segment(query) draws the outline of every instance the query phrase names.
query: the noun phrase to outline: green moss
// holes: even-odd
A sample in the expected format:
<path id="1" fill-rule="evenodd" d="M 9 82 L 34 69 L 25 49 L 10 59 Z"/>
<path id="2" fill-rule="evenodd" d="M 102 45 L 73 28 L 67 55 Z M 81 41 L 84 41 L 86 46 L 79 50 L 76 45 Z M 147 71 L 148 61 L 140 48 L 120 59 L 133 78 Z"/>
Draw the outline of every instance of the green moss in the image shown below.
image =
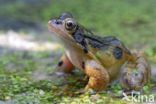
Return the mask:
<path id="1" fill-rule="evenodd" d="M 0 11 L 0 16 L 7 18 L 18 20 L 22 20 L 27 22 L 31 21 L 32 22 L 37 22 L 42 23 L 46 26 L 48 20 L 59 15 L 63 12 L 67 12 L 65 11 L 71 12 L 78 21 L 79 22 L 86 27 L 102 35 L 112 35 L 116 36 L 129 45 L 134 44 L 138 44 L 138 38 L 139 40 L 139 44 L 141 45 L 145 43 L 150 43 L 151 41 L 154 42 L 154 38 L 156 33 L 155 26 L 156 26 L 155 21 L 156 13 L 155 4 L 155 0 L 136 0 L 138 1 L 130 0 L 107 0 L 103 1 L 99 0 L 80 0 L 78 1 L 68 0 L 68 2 L 64 0 L 54 0 L 46 3 L 42 3 L 42 5 L 39 5 L 36 1 L 36 4 L 32 5 L 25 3 L 21 3 L 15 2 L 10 4 L 4 5 L 1 6 L 1 10 L 5 10 L 1 12 Z"/>

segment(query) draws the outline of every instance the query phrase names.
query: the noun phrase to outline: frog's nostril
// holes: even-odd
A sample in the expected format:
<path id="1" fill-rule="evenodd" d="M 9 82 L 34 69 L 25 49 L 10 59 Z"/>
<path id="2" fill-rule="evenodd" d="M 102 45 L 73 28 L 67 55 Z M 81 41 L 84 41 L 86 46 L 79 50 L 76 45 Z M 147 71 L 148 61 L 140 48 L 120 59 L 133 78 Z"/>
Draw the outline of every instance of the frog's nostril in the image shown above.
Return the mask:
<path id="1" fill-rule="evenodd" d="M 55 24 L 60 24 L 59 21 L 58 22 L 56 19 Z"/>
<path id="2" fill-rule="evenodd" d="M 52 20 L 52 24 L 53 23 L 57 25 L 62 24 L 62 21 L 58 20 Z"/>

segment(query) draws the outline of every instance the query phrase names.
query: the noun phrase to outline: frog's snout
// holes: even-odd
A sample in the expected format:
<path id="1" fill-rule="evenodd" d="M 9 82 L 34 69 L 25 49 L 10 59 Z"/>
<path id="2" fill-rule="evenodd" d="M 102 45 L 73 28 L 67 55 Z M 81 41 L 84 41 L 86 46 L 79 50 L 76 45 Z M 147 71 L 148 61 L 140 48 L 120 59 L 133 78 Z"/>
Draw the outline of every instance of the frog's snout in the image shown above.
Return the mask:
<path id="1" fill-rule="evenodd" d="M 49 20 L 48 23 L 48 27 L 50 31 L 54 29 L 53 28 L 57 27 L 56 26 L 55 21 L 53 20 Z"/>
<path id="2" fill-rule="evenodd" d="M 49 19 L 48 24 L 51 24 L 52 21 L 50 20 Z"/>
<path id="3" fill-rule="evenodd" d="M 52 26 L 52 20 L 49 20 L 48 23 L 49 26 Z"/>
<path id="4" fill-rule="evenodd" d="M 56 20 L 49 20 L 48 23 L 51 27 L 52 26 L 56 24 Z"/>

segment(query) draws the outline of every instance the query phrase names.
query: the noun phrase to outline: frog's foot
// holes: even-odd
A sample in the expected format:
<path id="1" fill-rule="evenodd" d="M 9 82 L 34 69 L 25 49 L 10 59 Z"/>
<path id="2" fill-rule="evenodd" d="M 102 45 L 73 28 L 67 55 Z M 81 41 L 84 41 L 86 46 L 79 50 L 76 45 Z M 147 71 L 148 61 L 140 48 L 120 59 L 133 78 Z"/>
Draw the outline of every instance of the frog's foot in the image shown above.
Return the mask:
<path id="1" fill-rule="evenodd" d="M 74 68 L 73 64 L 72 64 L 66 55 L 63 55 L 58 63 L 58 66 L 57 64 L 56 69 L 59 69 L 57 70 L 63 72 L 68 73 L 72 72 L 72 71 Z"/>
<path id="2" fill-rule="evenodd" d="M 86 86 L 85 90 L 92 89 L 98 91 L 102 91 L 100 90 L 106 89 L 107 85 L 108 87 L 109 81 L 109 75 L 105 68 L 103 67 L 95 61 L 93 60 L 88 60 L 90 61 L 86 61 L 85 64 L 85 72 L 89 78 L 88 84 Z"/>
<path id="3" fill-rule="evenodd" d="M 137 57 L 136 61 L 133 63 L 128 62 L 128 63 L 123 66 L 123 69 L 121 75 L 120 81 L 121 85 L 124 89 L 131 90 L 141 90 L 144 85 L 149 81 L 150 77 L 150 73 L 151 71 L 149 66 L 144 56 L 143 58 L 143 55 L 139 54 L 138 54 Z"/>

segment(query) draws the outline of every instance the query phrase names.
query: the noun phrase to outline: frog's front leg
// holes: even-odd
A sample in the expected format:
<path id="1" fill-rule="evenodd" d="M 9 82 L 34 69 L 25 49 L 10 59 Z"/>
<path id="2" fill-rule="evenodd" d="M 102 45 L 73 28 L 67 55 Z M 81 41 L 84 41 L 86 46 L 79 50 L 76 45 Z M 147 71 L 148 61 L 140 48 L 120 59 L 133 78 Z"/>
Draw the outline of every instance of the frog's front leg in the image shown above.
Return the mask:
<path id="1" fill-rule="evenodd" d="M 129 90 L 141 90 L 142 88 L 150 79 L 151 70 L 149 65 L 148 64 L 148 63 L 143 54 L 139 53 L 135 56 L 136 58 L 137 59 L 133 62 L 129 62 L 127 63 L 123 66 L 120 80 L 121 85 L 124 89 Z"/>
<path id="2" fill-rule="evenodd" d="M 62 71 L 66 73 L 70 73 L 74 68 L 73 64 L 71 62 L 65 54 L 61 57 L 61 58 L 59 62 L 58 63 L 57 67 L 55 68 L 58 69 L 60 71 Z"/>
<path id="3" fill-rule="evenodd" d="M 90 61 L 86 61 L 85 64 L 85 72 L 86 74 L 89 78 L 88 85 L 87 83 L 85 90 L 88 90 L 90 88 L 94 90 L 99 91 L 104 89 L 108 86 L 109 82 L 109 75 L 106 69 L 100 65 L 100 64 L 93 60 L 88 60 Z"/>

